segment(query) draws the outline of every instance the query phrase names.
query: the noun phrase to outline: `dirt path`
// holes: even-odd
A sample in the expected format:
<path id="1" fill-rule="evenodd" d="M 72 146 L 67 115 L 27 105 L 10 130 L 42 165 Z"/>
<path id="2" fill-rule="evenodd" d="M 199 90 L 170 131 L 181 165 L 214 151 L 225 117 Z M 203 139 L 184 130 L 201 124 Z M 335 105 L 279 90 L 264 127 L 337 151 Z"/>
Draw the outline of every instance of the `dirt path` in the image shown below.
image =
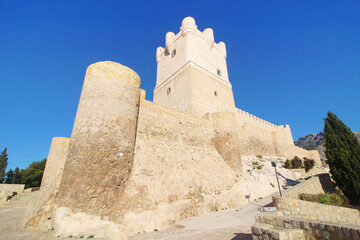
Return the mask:
<path id="1" fill-rule="evenodd" d="M 247 205 L 241 208 L 224 210 L 222 211 L 209 213 L 201 216 L 188 218 L 181 221 L 161 232 L 141 233 L 135 236 L 129 238 L 129 240 L 185 240 L 189 239 L 194 240 L 200 240 L 204 239 L 209 240 L 248 240 L 252 239 L 251 231 L 251 227 L 255 222 L 255 215 L 259 213 L 257 208 L 269 205 L 271 202 L 271 196 L 270 196 L 258 201 Z"/>

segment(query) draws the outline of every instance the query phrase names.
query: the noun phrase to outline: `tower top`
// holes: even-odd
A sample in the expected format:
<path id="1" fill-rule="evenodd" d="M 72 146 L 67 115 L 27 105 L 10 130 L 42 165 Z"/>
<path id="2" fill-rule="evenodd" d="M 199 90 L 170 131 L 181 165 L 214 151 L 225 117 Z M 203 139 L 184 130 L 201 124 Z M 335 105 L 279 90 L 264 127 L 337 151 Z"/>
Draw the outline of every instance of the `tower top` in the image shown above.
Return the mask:
<path id="1" fill-rule="evenodd" d="M 191 17 L 187 17 L 183 19 L 180 30 L 177 34 L 170 32 L 166 33 L 165 42 L 165 47 L 158 47 L 156 52 L 157 70 L 157 77 L 156 86 L 154 90 L 154 102 L 180 110 L 198 115 L 202 115 L 208 112 L 214 112 L 228 110 L 234 108 L 234 103 L 231 85 L 229 81 L 226 60 L 226 48 L 224 42 L 215 43 L 214 38 L 214 33 L 211 28 L 207 28 L 203 31 L 198 30 L 195 20 Z"/>
<path id="2" fill-rule="evenodd" d="M 172 59 L 175 55 L 179 55 L 177 62 L 179 62 L 179 58 L 182 58 L 182 65 L 190 61 L 205 69 L 216 76 L 220 77 L 223 81 L 229 82 L 227 73 L 227 69 L 217 69 L 221 65 L 226 64 L 226 55 L 227 57 L 226 47 L 224 42 L 214 43 L 214 34 L 213 29 L 207 28 L 202 32 L 198 29 L 194 18 L 189 16 L 184 18 L 181 25 L 180 30 L 176 35 L 172 32 L 166 33 L 165 42 L 165 47 L 157 47 L 156 58 L 158 65 L 160 60 L 168 62 L 169 64 L 176 65 L 172 60 L 170 64 L 166 56 L 171 55 Z M 168 73 L 163 75 L 158 73 L 157 84 L 161 84 L 175 72 L 169 69 L 175 68 L 174 67 L 166 67 Z M 210 62 L 219 62 L 215 64 Z M 181 47 L 182 52 L 179 51 Z M 219 65 L 217 67 L 213 65 Z"/>

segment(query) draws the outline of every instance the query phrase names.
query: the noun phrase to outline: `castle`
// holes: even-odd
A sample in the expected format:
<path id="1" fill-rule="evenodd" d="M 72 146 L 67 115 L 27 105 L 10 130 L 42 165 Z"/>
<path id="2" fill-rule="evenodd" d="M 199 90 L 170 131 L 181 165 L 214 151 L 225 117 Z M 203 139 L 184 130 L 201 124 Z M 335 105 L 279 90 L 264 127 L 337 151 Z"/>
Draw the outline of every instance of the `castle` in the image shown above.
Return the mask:
<path id="1" fill-rule="evenodd" d="M 159 47 L 156 52 L 156 60 L 158 64 L 156 86 L 154 90 L 154 102 L 145 100 L 145 91 L 140 88 L 140 78 L 133 70 L 114 62 L 99 62 L 88 66 L 74 124 L 71 138 L 53 138 L 41 187 L 44 192 L 29 215 L 29 225 L 38 226 L 50 224 L 59 235 L 81 236 L 90 229 L 99 236 L 109 234 L 121 238 L 139 232 L 162 228 L 180 219 L 223 208 L 239 206 L 247 203 L 243 196 L 251 192 L 253 199 L 275 190 L 259 181 L 248 185 L 249 176 L 243 170 L 242 158 L 257 155 L 290 158 L 295 156 L 312 158 L 320 165 L 320 159 L 317 151 L 308 151 L 294 146 L 289 125 L 275 125 L 235 107 L 232 87 L 228 77 L 226 61 L 226 48 L 223 42 L 215 43 L 213 29 L 207 28 L 202 32 L 198 30 L 194 18 L 188 17 L 183 20 L 179 33 L 167 32 L 165 48 Z"/>

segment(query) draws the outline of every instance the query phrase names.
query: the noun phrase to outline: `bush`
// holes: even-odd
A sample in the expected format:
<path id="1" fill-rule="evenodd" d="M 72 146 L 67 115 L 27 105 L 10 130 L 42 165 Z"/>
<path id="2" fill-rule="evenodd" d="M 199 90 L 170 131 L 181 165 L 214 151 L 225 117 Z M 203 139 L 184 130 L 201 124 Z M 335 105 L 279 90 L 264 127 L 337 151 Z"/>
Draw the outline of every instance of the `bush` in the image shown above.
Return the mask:
<path id="1" fill-rule="evenodd" d="M 341 206 L 348 206 L 348 200 L 343 198 L 342 197 L 338 195 L 333 193 L 319 194 L 315 195 L 302 193 L 302 194 L 299 195 L 300 200 L 303 200 L 313 202 L 330 205 Z"/>
<path id="2" fill-rule="evenodd" d="M 305 172 L 307 172 L 314 167 L 315 161 L 312 159 L 304 158 L 303 164 L 304 163 Z"/>
<path id="3" fill-rule="evenodd" d="M 291 164 L 290 160 L 287 159 L 284 164 L 283 167 L 289 169 L 291 168 Z"/>
<path id="4" fill-rule="evenodd" d="M 306 158 L 303 159 L 305 160 L 301 160 L 299 157 L 295 156 L 292 160 L 286 160 L 283 166 L 284 168 L 291 169 L 291 168 L 296 169 L 301 168 L 305 168 L 305 171 L 308 172 L 314 166 L 315 162 L 314 160 Z"/>
<path id="5" fill-rule="evenodd" d="M 264 157 L 261 155 L 256 155 L 256 157 L 260 159 Z"/>
<path id="6" fill-rule="evenodd" d="M 291 162 L 292 168 L 301 168 L 302 166 L 302 161 L 299 157 L 295 156 L 293 160 Z"/>

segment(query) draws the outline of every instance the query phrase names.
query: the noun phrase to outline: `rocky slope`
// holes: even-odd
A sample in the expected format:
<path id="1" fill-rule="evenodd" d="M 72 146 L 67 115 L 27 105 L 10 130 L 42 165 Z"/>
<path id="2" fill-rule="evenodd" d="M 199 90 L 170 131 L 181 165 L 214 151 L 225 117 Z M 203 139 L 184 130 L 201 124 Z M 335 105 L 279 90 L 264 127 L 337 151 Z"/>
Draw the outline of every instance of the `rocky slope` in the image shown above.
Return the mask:
<path id="1" fill-rule="evenodd" d="M 302 137 L 298 139 L 295 143 L 296 146 L 309 150 L 318 150 L 320 155 L 321 159 L 326 160 L 324 144 L 324 131 L 322 131 L 317 134 L 312 133 Z M 359 139 L 360 142 L 360 132 L 354 132 L 355 136 Z"/>

